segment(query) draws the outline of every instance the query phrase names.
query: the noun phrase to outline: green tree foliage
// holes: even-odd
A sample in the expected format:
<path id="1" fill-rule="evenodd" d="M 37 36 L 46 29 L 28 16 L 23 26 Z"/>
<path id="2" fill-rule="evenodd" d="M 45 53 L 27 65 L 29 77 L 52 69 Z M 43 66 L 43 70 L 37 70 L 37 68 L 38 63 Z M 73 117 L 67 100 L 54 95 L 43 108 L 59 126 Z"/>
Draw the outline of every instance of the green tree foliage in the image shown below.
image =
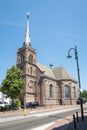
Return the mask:
<path id="1" fill-rule="evenodd" d="M 1 91 L 1 85 L 0 87 L 0 93 Z"/>
<path id="2" fill-rule="evenodd" d="M 18 98 L 15 103 L 16 108 L 17 107 L 21 107 L 21 102 Z"/>
<path id="3" fill-rule="evenodd" d="M 86 98 L 87 100 L 87 91 L 85 90 L 83 90 L 82 93 L 82 97 Z"/>
<path id="4" fill-rule="evenodd" d="M 23 90 L 23 86 L 24 82 L 21 76 L 22 74 L 21 70 L 15 66 L 12 66 L 11 68 L 7 70 L 5 79 L 2 81 L 2 84 L 1 91 L 9 97 L 13 98 L 11 99 L 16 99 L 20 97 L 20 93 L 21 94 Z"/>

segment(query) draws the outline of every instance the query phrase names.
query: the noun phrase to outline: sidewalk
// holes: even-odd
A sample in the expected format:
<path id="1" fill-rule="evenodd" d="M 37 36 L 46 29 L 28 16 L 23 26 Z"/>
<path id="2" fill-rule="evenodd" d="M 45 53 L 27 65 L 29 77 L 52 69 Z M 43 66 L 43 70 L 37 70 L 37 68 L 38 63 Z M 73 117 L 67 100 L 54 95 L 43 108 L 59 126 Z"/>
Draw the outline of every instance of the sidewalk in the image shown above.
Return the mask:
<path id="1" fill-rule="evenodd" d="M 64 119 L 58 120 L 57 122 L 46 129 L 45 130 L 87 130 L 87 111 L 84 111 L 84 121 L 82 121 L 80 114 L 79 112 L 79 122 L 76 121 L 76 129 L 74 127 L 73 117 L 71 116 L 67 117 Z"/>
<path id="2" fill-rule="evenodd" d="M 80 116 L 79 118 L 79 122 L 76 122 L 76 129 L 74 127 L 74 123 L 73 122 L 69 123 L 69 124 L 66 130 L 83 130 L 87 130 L 87 111 L 84 111 L 84 120 L 83 122 Z"/>

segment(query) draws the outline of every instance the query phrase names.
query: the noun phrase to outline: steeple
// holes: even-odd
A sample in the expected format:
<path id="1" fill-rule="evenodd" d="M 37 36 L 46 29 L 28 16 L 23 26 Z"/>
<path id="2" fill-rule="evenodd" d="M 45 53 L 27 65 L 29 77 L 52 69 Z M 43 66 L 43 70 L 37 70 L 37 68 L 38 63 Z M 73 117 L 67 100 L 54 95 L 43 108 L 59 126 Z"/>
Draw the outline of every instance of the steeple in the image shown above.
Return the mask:
<path id="1" fill-rule="evenodd" d="M 25 37 L 24 46 L 26 45 L 31 46 L 30 34 L 29 25 L 29 19 L 30 13 L 27 13 L 27 20 L 25 33 Z"/>

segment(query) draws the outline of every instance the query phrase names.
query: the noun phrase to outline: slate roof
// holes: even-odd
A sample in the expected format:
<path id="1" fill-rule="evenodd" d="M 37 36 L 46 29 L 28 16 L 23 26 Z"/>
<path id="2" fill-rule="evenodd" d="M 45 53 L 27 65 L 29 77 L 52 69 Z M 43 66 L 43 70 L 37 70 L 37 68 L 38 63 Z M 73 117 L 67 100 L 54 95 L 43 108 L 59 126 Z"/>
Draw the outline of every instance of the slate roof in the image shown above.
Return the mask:
<path id="1" fill-rule="evenodd" d="M 77 82 L 70 73 L 67 72 L 63 66 L 62 66 L 52 69 L 56 79 L 59 80 L 72 80 L 76 82 Z"/>
<path id="2" fill-rule="evenodd" d="M 75 82 L 77 82 L 70 73 L 67 72 L 63 66 L 58 67 L 51 69 L 42 64 L 41 64 L 37 62 L 37 66 L 40 70 L 40 71 L 45 73 L 42 75 L 56 80 L 71 80 Z"/>

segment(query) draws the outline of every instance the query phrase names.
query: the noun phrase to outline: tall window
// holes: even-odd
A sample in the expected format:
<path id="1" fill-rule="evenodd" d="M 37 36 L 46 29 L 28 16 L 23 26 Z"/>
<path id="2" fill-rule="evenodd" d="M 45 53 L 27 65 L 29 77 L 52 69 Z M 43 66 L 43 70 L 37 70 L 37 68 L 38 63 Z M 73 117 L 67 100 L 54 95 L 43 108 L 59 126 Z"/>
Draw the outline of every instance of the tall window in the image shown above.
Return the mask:
<path id="1" fill-rule="evenodd" d="M 69 86 L 66 85 L 65 88 L 65 98 L 69 98 L 70 97 L 69 90 Z"/>
<path id="2" fill-rule="evenodd" d="M 30 67 L 30 75 L 32 75 L 32 67 Z"/>
<path id="3" fill-rule="evenodd" d="M 33 64 L 33 56 L 34 55 L 30 54 L 29 59 L 29 63 Z"/>
<path id="4" fill-rule="evenodd" d="M 24 55 L 22 55 L 21 58 L 21 62 L 24 62 Z"/>
<path id="5" fill-rule="evenodd" d="M 73 93 L 74 99 L 76 97 L 76 93 L 75 86 L 73 88 Z"/>
<path id="6" fill-rule="evenodd" d="M 49 97 L 52 97 L 53 95 L 53 86 L 51 84 L 49 87 Z"/>

